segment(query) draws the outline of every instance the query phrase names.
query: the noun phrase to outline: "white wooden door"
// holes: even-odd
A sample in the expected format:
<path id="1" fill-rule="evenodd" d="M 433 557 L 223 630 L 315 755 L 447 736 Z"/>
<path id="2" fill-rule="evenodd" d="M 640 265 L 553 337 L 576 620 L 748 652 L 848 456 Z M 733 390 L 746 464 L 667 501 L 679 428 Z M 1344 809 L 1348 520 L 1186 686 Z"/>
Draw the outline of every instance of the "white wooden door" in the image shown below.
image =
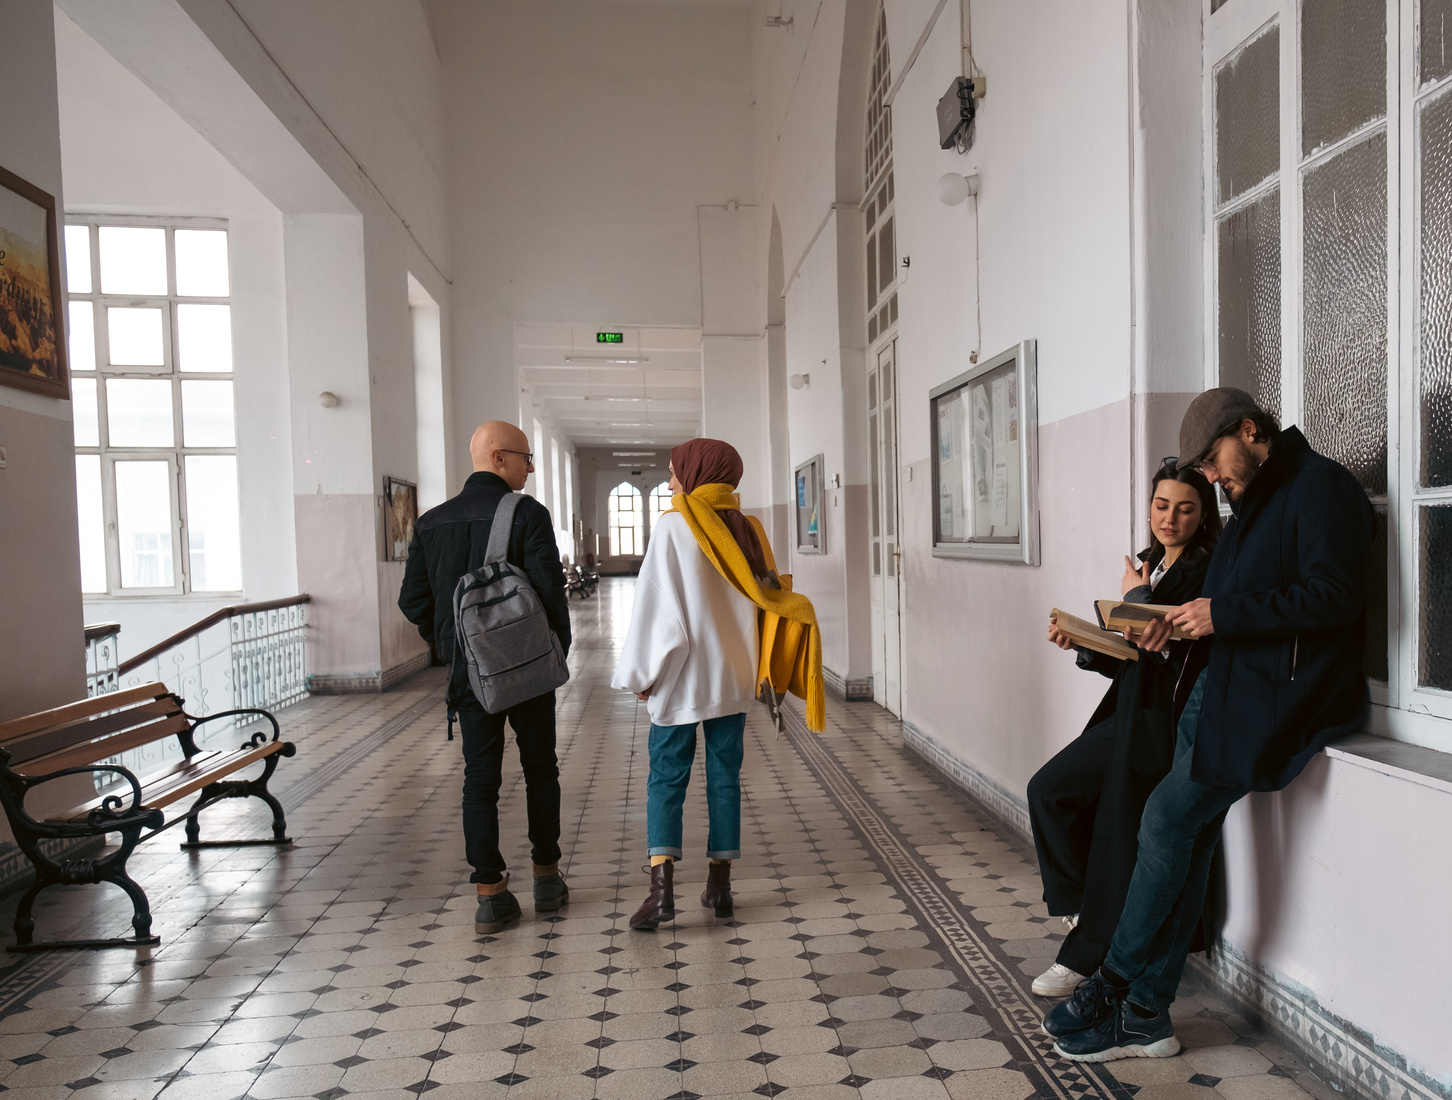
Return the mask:
<path id="1" fill-rule="evenodd" d="M 898 430 L 897 397 L 896 341 L 892 338 L 879 347 L 868 374 L 868 430 L 871 455 L 870 490 L 870 544 L 873 689 L 875 701 L 895 715 L 902 716 L 902 657 L 900 603 L 901 588 L 899 534 Z"/>

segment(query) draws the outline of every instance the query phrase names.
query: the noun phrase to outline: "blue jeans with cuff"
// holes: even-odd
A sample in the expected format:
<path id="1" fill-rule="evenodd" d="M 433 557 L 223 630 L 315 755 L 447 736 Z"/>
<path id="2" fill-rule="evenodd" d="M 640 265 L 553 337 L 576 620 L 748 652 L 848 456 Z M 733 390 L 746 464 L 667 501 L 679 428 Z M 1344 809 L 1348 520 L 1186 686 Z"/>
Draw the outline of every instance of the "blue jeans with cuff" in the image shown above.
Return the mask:
<path id="1" fill-rule="evenodd" d="M 649 777 L 647 787 L 647 832 L 648 854 L 682 858 L 683 804 L 696 751 L 697 723 L 663 727 L 652 723 L 649 735 Z M 732 860 L 740 857 L 740 772 L 743 756 L 745 713 L 704 720 L 706 798 L 709 816 L 708 859 Z"/>
<path id="2" fill-rule="evenodd" d="M 1173 1003 L 1195 929 L 1203 910 L 1212 861 L 1226 813 L 1247 792 L 1204 785 L 1192 778 L 1191 770 L 1204 686 L 1203 673 L 1193 689 L 1178 725 L 1176 749 L 1171 770 L 1154 790 L 1144 808 L 1138 838 L 1138 857 L 1123 911 L 1103 967 L 1130 982 L 1129 1000 L 1143 1008 L 1158 1011 Z"/>

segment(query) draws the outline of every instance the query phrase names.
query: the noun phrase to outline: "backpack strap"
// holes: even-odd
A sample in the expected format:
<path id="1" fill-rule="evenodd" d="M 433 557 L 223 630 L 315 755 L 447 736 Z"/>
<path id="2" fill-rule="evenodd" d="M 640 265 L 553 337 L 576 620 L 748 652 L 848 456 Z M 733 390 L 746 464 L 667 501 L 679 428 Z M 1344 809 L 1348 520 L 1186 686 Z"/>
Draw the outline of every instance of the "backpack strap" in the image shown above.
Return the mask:
<path id="1" fill-rule="evenodd" d="M 509 492 L 502 497 L 497 507 L 492 523 L 484 561 L 485 565 L 505 562 L 516 509 L 524 498 L 524 494 L 517 492 Z"/>

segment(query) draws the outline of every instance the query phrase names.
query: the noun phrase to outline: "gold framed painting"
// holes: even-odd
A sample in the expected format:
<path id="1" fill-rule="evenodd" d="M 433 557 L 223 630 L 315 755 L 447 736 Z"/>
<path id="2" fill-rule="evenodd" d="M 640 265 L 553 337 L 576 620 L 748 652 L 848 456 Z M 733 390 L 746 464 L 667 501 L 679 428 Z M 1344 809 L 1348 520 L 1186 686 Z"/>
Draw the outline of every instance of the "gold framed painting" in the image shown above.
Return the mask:
<path id="1" fill-rule="evenodd" d="M 417 488 L 415 484 L 390 477 L 384 477 L 384 541 L 385 561 L 406 561 L 418 515 Z"/>
<path id="2" fill-rule="evenodd" d="M 62 399 L 70 399 L 66 353 L 56 209 L 54 197 L 0 167 L 0 383 Z"/>

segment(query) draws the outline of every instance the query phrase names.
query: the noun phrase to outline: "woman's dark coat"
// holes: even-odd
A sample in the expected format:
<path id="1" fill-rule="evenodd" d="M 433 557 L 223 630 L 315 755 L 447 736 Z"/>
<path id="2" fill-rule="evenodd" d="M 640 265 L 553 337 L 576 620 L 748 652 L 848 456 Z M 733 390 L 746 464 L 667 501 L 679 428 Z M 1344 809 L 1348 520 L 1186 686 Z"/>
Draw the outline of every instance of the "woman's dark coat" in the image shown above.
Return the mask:
<path id="1" fill-rule="evenodd" d="M 1170 769 L 1175 748 L 1177 719 L 1203 663 L 1206 647 L 1172 641 L 1169 659 L 1142 653 L 1140 661 L 1123 661 L 1081 649 L 1079 665 L 1113 678 L 1113 682 L 1085 728 L 1109 721 L 1115 722 L 1114 746 L 1096 814 L 1079 921 L 1060 950 L 1058 961 L 1080 973 L 1090 974 L 1105 958 L 1121 914 L 1137 858 L 1137 836 L 1144 806 L 1150 794 Z M 1210 551 L 1199 545 L 1185 550 L 1151 593 L 1147 585 L 1129 592 L 1126 600 L 1176 606 L 1200 597 L 1210 560 Z M 1202 950 L 1199 933 L 1192 950 Z"/>

